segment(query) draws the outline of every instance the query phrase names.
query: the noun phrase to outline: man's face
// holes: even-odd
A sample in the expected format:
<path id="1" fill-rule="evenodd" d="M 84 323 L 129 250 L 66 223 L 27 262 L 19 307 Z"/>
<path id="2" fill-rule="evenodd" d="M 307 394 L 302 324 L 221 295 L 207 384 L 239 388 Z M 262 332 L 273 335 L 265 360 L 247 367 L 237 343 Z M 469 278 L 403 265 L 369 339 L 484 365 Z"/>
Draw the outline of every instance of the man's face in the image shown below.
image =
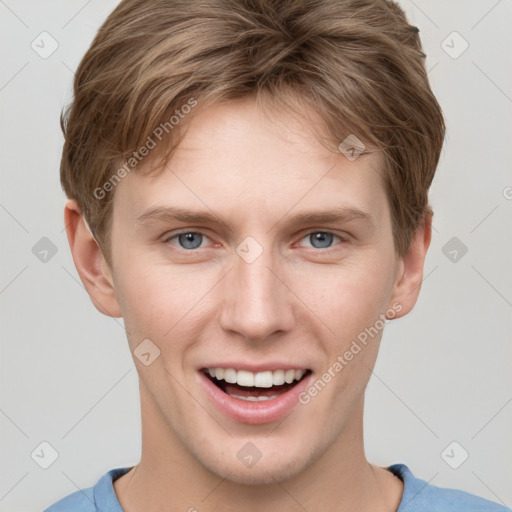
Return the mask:
<path id="1" fill-rule="evenodd" d="M 347 446 L 360 429 L 364 391 L 376 359 L 385 314 L 398 310 L 392 299 L 400 265 L 394 253 L 390 213 L 383 184 L 381 157 L 376 153 L 363 155 L 353 161 L 325 149 L 314 136 L 317 126 L 308 126 L 285 114 L 268 119 L 251 99 L 214 106 L 192 119 L 184 139 L 165 170 L 155 177 L 133 172 L 120 183 L 115 192 L 112 229 L 113 278 L 132 352 L 151 354 L 134 358 L 140 376 L 143 427 L 153 434 L 154 457 L 179 457 L 194 461 L 222 477 L 244 483 L 273 483 L 300 473 L 342 442 Z M 213 216 L 217 220 L 173 218 L 166 208 Z M 339 220 L 295 218 L 306 212 L 314 214 L 341 213 Z"/>

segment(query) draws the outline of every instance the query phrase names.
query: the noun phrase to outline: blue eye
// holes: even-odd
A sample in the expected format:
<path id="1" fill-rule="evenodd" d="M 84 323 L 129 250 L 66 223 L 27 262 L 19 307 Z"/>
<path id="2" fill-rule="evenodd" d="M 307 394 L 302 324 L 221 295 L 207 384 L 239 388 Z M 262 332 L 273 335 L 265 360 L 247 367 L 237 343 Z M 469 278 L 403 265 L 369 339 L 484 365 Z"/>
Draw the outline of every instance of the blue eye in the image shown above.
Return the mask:
<path id="1" fill-rule="evenodd" d="M 320 249 L 329 248 L 333 243 L 334 238 L 342 239 L 340 237 L 331 233 L 327 232 L 323 232 L 317 231 L 319 232 L 313 232 L 306 236 L 305 239 L 307 238 L 315 249 Z"/>
<path id="2" fill-rule="evenodd" d="M 180 244 L 181 248 L 189 250 L 198 249 L 201 245 L 203 240 L 203 236 L 205 236 L 200 233 L 192 232 L 183 232 L 185 233 L 180 233 L 168 238 L 165 242 L 169 242 L 174 239 L 177 239 L 179 244 Z"/>
<path id="3" fill-rule="evenodd" d="M 182 232 L 168 237 L 164 241 L 164 243 L 171 243 L 175 245 L 174 240 L 177 240 L 179 245 L 177 248 L 189 251 L 193 251 L 202 247 L 203 243 L 208 237 L 199 232 Z M 315 249 L 329 249 L 334 243 L 334 239 L 339 239 L 341 242 L 346 241 L 339 236 L 329 232 L 315 231 L 308 234 L 301 240 L 308 240 L 311 247 Z"/>

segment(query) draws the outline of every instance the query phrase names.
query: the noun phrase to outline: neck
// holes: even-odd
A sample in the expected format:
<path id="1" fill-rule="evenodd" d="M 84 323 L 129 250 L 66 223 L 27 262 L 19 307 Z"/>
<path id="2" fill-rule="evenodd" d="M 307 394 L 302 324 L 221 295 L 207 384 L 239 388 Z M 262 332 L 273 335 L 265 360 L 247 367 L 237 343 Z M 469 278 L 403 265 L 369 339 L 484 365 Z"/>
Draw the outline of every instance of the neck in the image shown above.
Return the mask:
<path id="1" fill-rule="evenodd" d="M 285 512 L 330 510 L 338 512 L 352 511 L 393 512 L 397 510 L 402 494 L 404 484 L 387 470 L 369 464 L 366 459 L 363 446 L 363 396 L 355 406 L 353 412 L 334 443 L 301 474 L 282 482 L 276 480 L 274 484 L 254 485 L 240 484 L 219 476 L 200 464 L 169 428 L 156 407 L 141 389 L 142 407 L 142 456 L 139 464 L 114 482 L 114 489 L 125 512 L 154 512 L 164 510 L 186 510 L 203 512 L 244 510 L 251 512 L 278 510 Z"/>

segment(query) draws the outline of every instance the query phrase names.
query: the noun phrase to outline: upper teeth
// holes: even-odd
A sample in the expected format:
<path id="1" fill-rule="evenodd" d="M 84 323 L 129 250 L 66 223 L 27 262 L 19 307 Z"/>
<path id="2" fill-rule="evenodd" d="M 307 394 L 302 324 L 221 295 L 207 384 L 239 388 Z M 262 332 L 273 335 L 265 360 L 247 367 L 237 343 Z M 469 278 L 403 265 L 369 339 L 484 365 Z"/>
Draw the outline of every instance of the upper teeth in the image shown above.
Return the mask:
<path id="1" fill-rule="evenodd" d="M 289 384 L 296 380 L 300 380 L 306 371 L 297 369 L 266 371 L 255 373 L 244 370 L 236 370 L 232 368 L 227 369 L 221 368 L 208 368 L 209 375 L 219 380 L 224 380 L 229 383 L 237 384 L 241 386 L 250 387 L 270 388 L 274 385 L 283 385 L 285 382 Z"/>

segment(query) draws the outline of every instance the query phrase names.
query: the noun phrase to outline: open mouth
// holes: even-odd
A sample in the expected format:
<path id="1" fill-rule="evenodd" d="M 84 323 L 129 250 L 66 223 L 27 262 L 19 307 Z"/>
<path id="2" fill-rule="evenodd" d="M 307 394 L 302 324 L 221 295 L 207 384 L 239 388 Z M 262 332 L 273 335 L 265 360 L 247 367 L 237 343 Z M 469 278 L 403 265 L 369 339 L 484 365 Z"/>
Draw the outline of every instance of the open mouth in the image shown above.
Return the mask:
<path id="1" fill-rule="evenodd" d="M 233 398 L 248 401 L 266 401 L 279 397 L 293 388 L 312 372 L 308 369 L 280 369 L 273 371 L 266 371 L 255 373 L 245 370 L 241 370 L 218 368 L 203 368 L 201 371 L 222 391 Z"/>

